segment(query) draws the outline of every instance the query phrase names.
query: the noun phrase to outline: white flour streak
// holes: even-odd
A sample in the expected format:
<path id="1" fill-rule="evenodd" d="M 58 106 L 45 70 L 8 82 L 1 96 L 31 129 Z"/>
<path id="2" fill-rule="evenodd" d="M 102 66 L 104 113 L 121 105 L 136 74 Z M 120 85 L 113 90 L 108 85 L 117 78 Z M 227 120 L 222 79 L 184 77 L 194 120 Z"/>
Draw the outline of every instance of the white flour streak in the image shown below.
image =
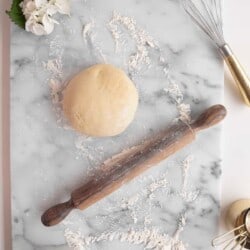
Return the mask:
<path id="1" fill-rule="evenodd" d="M 191 109 L 190 104 L 180 103 L 182 104 L 177 105 L 177 107 L 179 114 L 179 120 L 180 120 L 186 123 L 190 123 L 191 121 Z"/>
<path id="2" fill-rule="evenodd" d="M 61 41 L 56 36 L 54 39 L 49 42 L 49 53 L 50 59 L 46 62 L 42 62 L 43 67 L 51 74 L 49 82 L 49 85 L 51 90 L 52 100 L 55 104 L 59 102 L 59 93 L 62 89 L 63 85 L 62 83 L 63 69 L 62 57 L 63 53 L 63 45 Z"/>
<path id="3" fill-rule="evenodd" d="M 92 21 L 84 25 L 83 26 L 82 31 L 82 35 L 83 39 L 85 42 L 89 47 L 90 51 L 96 51 L 98 59 L 101 59 L 101 62 L 106 63 L 106 58 L 103 52 L 99 43 L 95 40 L 96 35 L 94 32 L 95 25 L 94 21 Z"/>
<path id="4" fill-rule="evenodd" d="M 127 199 L 122 199 L 121 206 L 122 209 L 125 209 L 129 211 L 134 224 L 136 224 L 138 220 L 137 213 L 135 213 L 140 211 L 137 211 L 136 207 L 137 207 L 136 205 L 139 200 L 140 197 L 139 194 L 137 194 L 133 196 L 126 200 Z"/>
<path id="5" fill-rule="evenodd" d="M 177 119 L 184 122 L 185 123 L 189 124 L 191 121 L 191 109 L 189 104 L 187 104 L 183 103 L 184 99 L 184 97 L 182 92 L 180 89 L 179 85 L 175 83 L 172 81 L 170 81 L 168 88 L 164 88 L 164 91 L 169 94 L 170 98 L 174 101 L 177 107 L 178 113 L 179 111 L 179 116 Z"/>
<path id="6" fill-rule="evenodd" d="M 63 52 L 64 52 L 62 40 L 60 36 L 55 36 L 57 37 L 52 38 L 52 40 L 49 40 L 49 56 L 52 58 L 62 58 Z"/>
<path id="7" fill-rule="evenodd" d="M 137 194 L 131 197 L 127 200 L 123 199 L 122 201 L 121 208 L 126 209 L 124 208 L 129 208 L 135 205 L 139 199 L 139 195 Z"/>
<path id="8" fill-rule="evenodd" d="M 195 201 L 198 197 L 200 193 L 197 189 L 196 191 L 190 191 L 186 192 L 188 191 L 182 192 L 180 193 L 181 197 L 187 202 L 191 202 Z"/>
<path id="9" fill-rule="evenodd" d="M 185 249 L 185 247 L 181 241 L 178 239 L 180 239 L 180 235 L 182 231 L 183 231 L 186 224 L 186 221 L 185 214 L 181 214 L 180 218 L 179 219 L 178 227 L 173 237 L 174 240 L 173 249 Z"/>
<path id="10" fill-rule="evenodd" d="M 152 222 L 152 218 L 148 215 L 146 215 L 144 219 L 144 227 L 146 227 L 146 226 L 151 224 Z"/>
<path id="11" fill-rule="evenodd" d="M 151 193 L 155 191 L 160 188 L 164 188 L 167 187 L 168 181 L 164 178 L 159 180 L 158 180 L 150 184 L 149 189 L 149 190 Z"/>
<path id="12" fill-rule="evenodd" d="M 164 91 L 166 91 L 169 95 L 175 102 L 179 104 L 180 103 L 183 101 L 183 95 L 179 87 L 176 83 L 170 82 L 169 86 L 167 87 L 169 88 L 165 88 Z"/>
<path id="13" fill-rule="evenodd" d="M 82 35 L 85 40 L 88 38 L 86 37 L 89 37 L 91 33 L 93 28 L 94 28 L 95 24 L 93 21 L 92 21 L 88 23 L 83 26 Z"/>
<path id="14" fill-rule="evenodd" d="M 193 160 L 193 156 L 191 155 L 189 156 L 182 162 L 183 176 L 183 180 L 182 191 L 186 190 L 187 188 L 188 172 L 190 168 L 190 164 L 191 164 Z"/>
<path id="15" fill-rule="evenodd" d="M 125 242 L 136 245 L 143 245 L 145 249 L 168 250 L 185 250 L 186 248 L 182 241 L 178 240 L 179 234 L 176 233 L 174 238 L 169 237 L 167 234 L 161 233 L 156 229 L 146 229 L 141 231 L 131 230 L 127 232 L 109 232 L 94 236 L 88 236 L 86 237 L 82 236 L 80 232 L 74 232 L 68 229 L 65 232 L 65 237 L 67 242 L 69 246 L 75 250 L 84 250 L 88 247 L 94 244 L 104 241 L 108 242 L 115 241 Z M 178 228 L 179 232 L 182 228 Z M 184 227 L 184 225 L 181 226 Z"/>
<path id="16" fill-rule="evenodd" d="M 122 34 L 121 28 L 124 27 L 127 31 L 129 35 L 133 40 L 136 46 L 136 51 L 132 54 L 131 54 L 129 58 L 128 63 L 129 70 L 135 73 L 142 69 L 143 65 L 149 67 L 151 64 L 151 60 L 149 54 L 149 48 L 155 48 L 157 47 L 156 43 L 151 36 L 142 29 L 138 27 L 136 22 L 133 18 L 122 15 L 114 11 L 113 13 L 113 17 L 108 24 L 108 27 L 113 37 L 115 44 L 115 51 L 117 52 L 121 49 L 121 45 L 124 45 L 124 40 L 122 40 Z"/>
<path id="17" fill-rule="evenodd" d="M 199 194 L 199 191 L 189 191 L 188 188 L 188 181 L 189 169 L 190 171 L 191 164 L 193 160 L 193 156 L 191 155 L 190 154 L 182 163 L 182 179 L 183 177 L 182 188 L 180 194 L 181 197 L 187 202 L 191 202 L 196 200 Z"/>
<path id="18" fill-rule="evenodd" d="M 59 95 L 61 90 L 61 86 L 60 82 L 56 79 L 51 79 L 49 82 L 49 86 L 51 91 L 51 95 L 52 101 L 54 104 L 58 104 L 60 101 L 60 97 Z"/>
<path id="19" fill-rule="evenodd" d="M 159 189 L 166 188 L 169 183 L 168 182 L 166 176 L 167 178 L 167 174 L 164 174 L 163 178 L 156 180 L 151 183 L 148 188 L 148 197 L 151 199 L 155 198 L 155 196 L 154 192 L 158 190 Z"/>
<path id="20" fill-rule="evenodd" d="M 62 89 L 62 66 L 61 57 L 55 59 L 51 59 L 46 62 L 44 62 L 42 63 L 44 68 L 51 74 L 51 78 L 49 81 L 49 85 L 51 92 L 52 103 L 57 104 L 60 102 L 60 93 Z"/>
<path id="21" fill-rule="evenodd" d="M 102 150 L 100 147 L 96 148 L 89 146 L 89 144 L 87 143 L 91 142 L 93 138 L 92 137 L 84 136 L 77 136 L 75 140 L 75 147 L 77 150 L 77 154 L 76 159 L 83 158 L 87 159 L 90 164 L 90 165 L 94 165 L 98 166 L 97 154 L 98 152 L 99 154 L 99 156 L 102 152 Z M 90 168 L 92 168 L 91 166 Z"/>
<path id="22" fill-rule="evenodd" d="M 53 104 L 53 107 L 58 125 L 62 127 L 63 119 L 61 104 L 61 101 L 62 91 L 64 87 L 63 74 L 63 67 L 62 58 L 64 50 L 64 46 L 62 41 L 60 37 L 56 36 L 52 40 L 48 40 L 49 53 L 49 57 L 47 62 L 42 62 L 42 65 L 47 72 L 50 73 L 49 79 L 48 80 L 48 84 L 50 88 L 51 99 Z"/>
<path id="23" fill-rule="evenodd" d="M 62 77 L 62 65 L 61 58 L 55 58 L 57 59 L 53 59 L 46 61 L 48 62 L 43 62 L 43 64 L 44 68 L 48 70 L 48 71 L 54 75 L 59 76 L 57 77 Z"/>

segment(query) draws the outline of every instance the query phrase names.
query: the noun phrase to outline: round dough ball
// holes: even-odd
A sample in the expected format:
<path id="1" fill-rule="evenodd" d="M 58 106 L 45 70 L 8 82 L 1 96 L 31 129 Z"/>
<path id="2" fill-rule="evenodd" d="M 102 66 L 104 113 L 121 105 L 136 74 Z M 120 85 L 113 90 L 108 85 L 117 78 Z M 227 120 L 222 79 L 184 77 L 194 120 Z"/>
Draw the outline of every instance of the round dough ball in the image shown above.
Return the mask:
<path id="1" fill-rule="evenodd" d="M 91 67 L 81 72 L 70 81 L 63 94 L 63 108 L 65 115 L 68 119 L 72 127 L 78 131 L 87 135 L 98 137 L 111 136 L 117 135 L 123 132 L 133 120 L 138 104 L 138 93 L 136 88 L 132 82 L 123 71 L 110 65 L 104 64 L 100 64 Z"/>

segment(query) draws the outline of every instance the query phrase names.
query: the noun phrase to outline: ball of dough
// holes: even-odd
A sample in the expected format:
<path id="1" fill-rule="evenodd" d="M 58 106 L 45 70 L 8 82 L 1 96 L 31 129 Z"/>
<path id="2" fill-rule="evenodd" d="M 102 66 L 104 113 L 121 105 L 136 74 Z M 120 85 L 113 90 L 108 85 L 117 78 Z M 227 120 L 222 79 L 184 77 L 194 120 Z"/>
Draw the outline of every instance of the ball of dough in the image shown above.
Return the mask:
<path id="1" fill-rule="evenodd" d="M 123 71 L 111 65 L 104 64 L 100 64 L 91 67 L 81 72 L 70 81 L 63 94 L 63 108 L 65 115 L 68 119 L 72 127 L 76 130 L 87 135 L 98 137 L 111 136 L 117 135 L 123 132 L 133 120 L 138 104 L 138 93 L 136 88 L 132 82 Z"/>

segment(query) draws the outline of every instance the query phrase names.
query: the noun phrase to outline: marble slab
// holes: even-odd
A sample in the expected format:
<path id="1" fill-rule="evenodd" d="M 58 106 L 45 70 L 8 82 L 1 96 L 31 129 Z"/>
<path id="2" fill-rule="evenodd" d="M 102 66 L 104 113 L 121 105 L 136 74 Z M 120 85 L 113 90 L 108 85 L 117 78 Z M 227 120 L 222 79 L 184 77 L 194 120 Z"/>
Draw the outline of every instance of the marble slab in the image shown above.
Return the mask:
<path id="1" fill-rule="evenodd" d="M 71 17 L 60 17 L 60 23 L 52 34 L 46 37 L 36 37 L 12 25 L 11 42 L 11 151 L 12 228 L 13 250 L 57 250 L 71 249 L 64 236 L 73 236 L 77 239 L 92 236 L 92 242 L 86 249 L 143 249 L 147 247 L 153 249 L 211 249 L 210 241 L 217 233 L 220 202 L 221 148 L 221 127 L 218 126 L 200 134 L 194 143 L 147 172 L 108 197 L 84 211 L 75 211 L 60 225 L 48 229 L 40 223 L 40 215 L 51 206 L 68 199 L 71 191 L 83 183 L 100 164 L 114 154 L 177 122 L 180 110 L 190 105 L 192 118 L 209 106 L 222 102 L 223 90 L 223 67 L 222 62 L 211 43 L 191 22 L 182 9 L 179 1 L 167 0 L 129 0 L 125 1 L 107 0 L 73 0 Z M 62 89 L 75 72 L 97 63 L 110 63 L 124 69 L 135 83 L 140 95 L 139 108 L 133 123 L 122 135 L 112 138 L 99 139 L 82 136 L 71 130 L 61 116 L 60 103 L 57 102 L 57 91 L 51 91 L 51 84 Z M 130 17 L 136 20 L 137 31 L 147 35 L 146 41 L 142 42 L 148 59 L 142 60 L 135 70 L 128 62 L 138 51 L 133 34 L 129 33 L 126 26 L 119 24 L 120 44 L 117 48 L 108 24 L 115 12 L 120 18 Z M 142 232 L 153 231 L 162 241 L 158 244 L 146 244 L 150 241 L 135 245 L 135 238 L 125 237 L 130 231 Z M 169 90 L 177 86 L 181 92 L 175 96 L 171 95 Z M 84 249 L 83 240 L 74 249 Z M 123 233 L 125 238 L 124 242 L 118 237 Z M 111 241 L 112 232 L 115 239 Z"/>

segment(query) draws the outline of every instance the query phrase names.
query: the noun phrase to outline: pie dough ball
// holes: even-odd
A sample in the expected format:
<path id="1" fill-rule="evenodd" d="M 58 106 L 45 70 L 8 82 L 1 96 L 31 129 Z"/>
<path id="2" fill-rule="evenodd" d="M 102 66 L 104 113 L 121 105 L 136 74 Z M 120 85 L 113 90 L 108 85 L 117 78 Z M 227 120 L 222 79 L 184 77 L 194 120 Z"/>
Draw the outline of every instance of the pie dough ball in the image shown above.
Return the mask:
<path id="1" fill-rule="evenodd" d="M 136 88 L 132 82 L 123 71 L 111 65 L 103 64 L 95 65 L 81 72 L 70 81 L 63 94 L 63 108 L 65 115 L 68 119 L 72 127 L 76 130 L 87 135 L 98 137 L 113 136 L 120 134 L 127 128 L 134 118 L 138 104 L 138 93 Z"/>

